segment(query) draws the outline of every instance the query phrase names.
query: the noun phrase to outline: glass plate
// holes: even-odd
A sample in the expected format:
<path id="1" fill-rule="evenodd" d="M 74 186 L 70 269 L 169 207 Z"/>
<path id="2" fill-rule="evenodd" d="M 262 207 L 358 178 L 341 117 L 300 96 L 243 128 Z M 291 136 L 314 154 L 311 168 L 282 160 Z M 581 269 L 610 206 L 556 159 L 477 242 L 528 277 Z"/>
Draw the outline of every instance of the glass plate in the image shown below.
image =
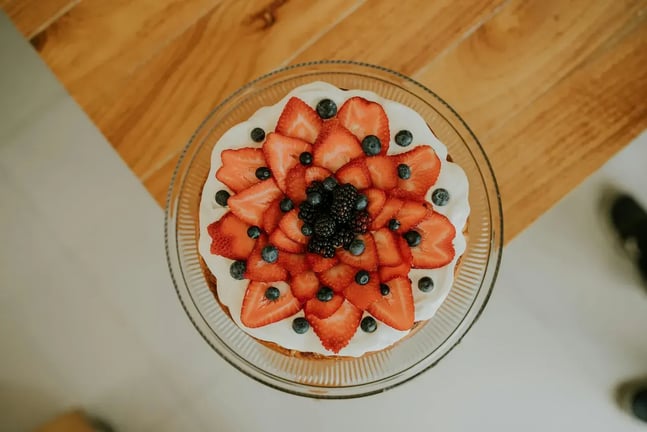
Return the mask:
<path id="1" fill-rule="evenodd" d="M 191 321 L 209 345 L 227 361 L 242 372 L 266 385 L 295 394 L 319 398 L 351 398 L 381 392 L 414 378 L 437 363 L 460 341 L 481 313 L 489 297 L 495 281 L 502 252 L 502 213 L 498 187 L 490 164 L 477 139 L 466 124 L 450 106 L 433 92 L 408 77 L 382 67 L 347 61 L 320 61 L 286 67 L 256 79 L 235 92 L 214 109 L 205 119 L 186 146 L 176 168 L 169 190 L 166 212 L 165 235 L 168 264 L 178 296 Z M 312 359 L 287 356 L 260 343 L 238 328 L 215 300 L 201 268 L 197 240 L 199 230 L 198 211 L 202 187 L 209 172 L 211 150 L 222 134 L 236 124 L 246 120 L 260 107 L 274 104 L 294 88 L 315 81 L 325 81 L 343 89 L 357 89 L 368 90 L 412 108 L 424 118 L 437 137 L 447 146 L 452 159 L 465 170 L 470 186 L 469 200 L 471 211 L 467 226 L 468 236 L 467 248 L 458 267 L 454 284 L 442 305 L 433 317 L 392 347 L 357 358 Z"/>

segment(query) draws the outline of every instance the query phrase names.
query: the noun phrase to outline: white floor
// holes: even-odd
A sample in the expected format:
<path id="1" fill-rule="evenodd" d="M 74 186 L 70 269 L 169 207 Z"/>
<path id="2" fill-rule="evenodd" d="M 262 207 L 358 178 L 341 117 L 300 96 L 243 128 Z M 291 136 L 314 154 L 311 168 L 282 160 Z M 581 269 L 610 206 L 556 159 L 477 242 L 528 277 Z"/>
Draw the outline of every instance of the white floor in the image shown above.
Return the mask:
<path id="1" fill-rule="evenodd" d="M 67 407 L 80 406 L 111 421 L 121 431 L 194 431 L 323 430 L 550 431 L 645 431 L 645 426 L 624 415 L 612 402 L 612 389 L 620 379 L 647 373 L 647 298 L 632 270 L 611 247 L 594 210 L 603 184 L 611 183 L 632 189 L 647 203 L 646 176 L 647 134 L 639 138 L 506 248 L 500 279 L 485 313 L 464 340 L 442 363 L 417 379 L 384 394 L 356 400 L 320 401 L 291 396 L 266 388 L 237 372 L 208 348 L 186 318 L 171 286 L 163 250 L 163 214 L 135 177 L 4 17 L 0 15 L 0 321 L 0 431 L 25 431 Z"/>

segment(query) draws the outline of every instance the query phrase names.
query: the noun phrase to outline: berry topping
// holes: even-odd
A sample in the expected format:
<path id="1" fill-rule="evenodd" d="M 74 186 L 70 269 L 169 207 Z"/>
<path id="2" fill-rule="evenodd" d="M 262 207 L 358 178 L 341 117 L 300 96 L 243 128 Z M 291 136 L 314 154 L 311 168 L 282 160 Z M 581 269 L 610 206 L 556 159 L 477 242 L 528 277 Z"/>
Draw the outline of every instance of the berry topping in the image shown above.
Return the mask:
<path id="1" fill-rule="evenodd" d="M 306 333 L 309 329 L 310 325 L 306 319 L 302 317 L 298 317 L 293 320 L 292 324 L 292 328 L 294 332 L 298 334 L 302 334 Z"/>
<path id="2" fill-rule="evenodd" d="M 343 126 L 349 130 L 361 141 L 368 135 L 372 135 L 377 136 L 382 145 L 381 154 L 386 154 L 389 145 L 390 135 L 388 121 L 386 114 L 380 104 L 369 101 L 361 97 L 352 97 L 345 102 L 339 110 L 337 117 Z"/>
<path id="3" fill-rule="evenodd" d="M 285 198 L 280 201 L 279 206 L 281 210 L 282 211 L 287 213 L 288 212 L 294 208 L 294 204 L 290 198 Z"/>
<path id="4" fill-rule="evenodd" d="M 402 260 L 397 239 L 394 233 L 387 228 L 382 228 L 372 233 L 376 246 L 379 264 L 383 266 L 397 266 Z"/>
<path id="5" fill-rule="evenodd" d="M 222 206 L 227 206 L 228 201 L 230 197 L 230 193 L 225 190 L 220 190 L 215 194 L 215 199 L 216 203 Z"/>
<path id="6" fill-rule="evenodd" d="M 445 206 L 449 201 L 450 197 L 449 193 L 446 189 L 442 188 L 438 188 L 433 191 L 432 194 L 431 198 L 433 203 L 438 206 Z"/>
<path id="7" fill-rule="evenodd" d="M 340 263 L 319 274 L 319 280 L 324 284 L 331 287 L 336 292 L 341 292 L 354 281 L 354 277 L 357 270 L 355 268 L 343 263 Z"/>
<path id="8" fill-rule="evenodd" d="M 342 262 L 357 268 L 362 268 L 371 271 L 377 270 L 378 264 L 377 253 L 375 243 L 371 234 L 367 233 L 356 237 L 363 242 L 365 246 L 364 252 L 359 255 L 354 255 L 349 251 L 341 249 L 337 251 L 337 255 Z"/>
<path id="9" fill-rule="evenodd" d="M 400 227 L 401 225 L 399 220 L 393 218 L 391 219 L 390 219 L 388 224 L 388 228 L 393 231 L 397 231 Z"/>
<path id="10" fill-rule="evenodd" d="M 306 255 L 307 260 L 310 265 L 312 270 L 319 273 L 328 270 L 340 262 L 337 258 L 325 258 L 316 254 L 310 253 Z"/>
<path id="11" fill-rule="evenodd" d="M 262 142 L 265 138 L 265 132 L 262 128 L 256 127 L 257 128 L 253 128 L 250 134 L 251 139 L 256 142 Z"/>
<path id="12" fill-rule="evenodd" d="M 367 333 L 374 333 L 377 328 L 377 323 L 375 319 L 374 318 L 370 316 L 365 316 L 361 321 L 360 325 L 362 330 Z"/>
<path id="13" fill-rule="evenodd" d="M 281 217 L 279 224 L 280 229 L 285 233 L 287 237 L 296 242 L 302 244 L 306 244 L 308 240 L 305 236 L 302 231 L 302 223 L 297 216 L 298 212 L 295 208 Z"/>
<path id="14" fill-rule="evenodd" d="M 374 135 L 367 135 L 361 142 L 362 149 L 367 156 L 374 156 L 380 154 L 381 150 L 381 144 L 379 138 Z"/>
<path id="15" fill-rule="evenodd" d="M 247 235 L 252 239 L 256 239 L 260 236 L 261 232 L 260 228 L 257 226 L 250 226 L 247 230 Z"/>
<path id="16" fill-rule="evenodd" d="M 289 172 L 295 166 L 300 165 L 299 160 L 299 155 L 304 152 L 311 152 L 312 148 L 311 144 L 300 139 L 281 135 L 278 133 L 269 133 L 262 147 L 267 163 L 278 186 L 284 192 L 286 192 L 286 179 Z"/>
<path id="17" fill-rule="evenodd" d="M 241 320 L 244 325 L 251 328 L 261 327 L 268 324 L 282 320 L 296 313 L 300 308 L 300 303 L 288 290 L 280 295 L 276 300 L 271 301 L 267 299 L 266 294 L 269 284 L 264 282 L 250 281 L 242 302 L 241 315 Z"/>
<path id="18" fill-rule="evenodd" d="M 404 201 L 403 204 L 397 213 L 395 217 L 400 223 L 400 232 L 406 232 L 419 223 L 427 214 L 430 207 L 428 203 L 416 201 Z"/>
<path id="19" fill-rule="evenodd" d="M 315 273 L 311 271 L 306 271 L 293 277 L 290 283 L 290 288 L 294 296 L 301 301 L 304 302 L 315 297 L 320 285 L 319 281 Z"/>
<path id="20" fill-rule="evenodd" d="M 260 180 L 265 180 L 271 177 L 271 172 L 269 168 L 265 167 L 260 167 L 255 170 L 255 176 Z"/>
<path id="21" fill-rule="evenodd" d="M 288 197 L 295 203 L 300 203 L 306 199 L 306 194 L 305 190 L 307 183 L 306 174 L 307 176 L 307 169 L 304 165 L 298 164 L 288 171 L 288 173 L 286 177 L 285 192 Z"/>
<path id="22" fill-rule="evenodd" d="M 313 143 L 319 134 L 322 124 L 322 120 L 314 110 L 299 98 L 291 97 L 285 107 L 278 121 L 275 129 L 277 133 L 290 137 L 301 139 L 309 143 Z"/>
<path id="23" fill-rule="evenodd" d="M 320 192 L 311 192 L 307 194 L 307 196 L 306 201 L 313 206 L 316 206 L 322 203 L 323 198 Z"/>
<path id="24" fill-rule="evenodd" d="M 406 232 L 403 236 L 407 243 L 410 247 L 414 247 L 418 246 L 421 242 L 422 239 L 421 234 L 414 230 L 411 230 Z"/>
<path id="25" fill-rule="evenodd" d="M 331 176 L 327 177 L 323 180 L 323 185 L 324 189 L 330 192 L 334 190 L 337 186 L 338 184 L 337 180 L 334 177 Z"/>
<path id="26" fill-rule="evenodd" d="M 398 178 L 397 186 L 392 193 L 402 198 L 423 200 L 428 190 L 436 181 L 440 172 L 440 161 L 432 148 L 428 146 L 419 146 L 407 152 L 392 157 L 396 164 L 404 164 L 409 166 L 411 171 L 409 179 Z"/>
<path id="27" fill-rule="evenodd" d="M 347 163 L 363 154 L 361 146 L 357 138 L 349 131 L 335 120 L 330 120 L 324 124 L 322 131 L 313 146 L 314 164 L 334 172 Z"/>
<path id="28" fill-rule="evenodd" d="M 418 289 L 423 292 L 428 292 L 432 290 L 434 286 L 433 280 L 430 277 L 426 276 L 419 279 L 418 284 Z"/>
<path id="29" fill-rule="evenodd" d="M 280 263 L 269 263 L 262 258 L 262 250 L 269 244 L 266 236 L 263 233 L 255 242 L 254 248 L 248 258 L 246 268 L 245 278 L 255 281 L 266 282 L 285 281 L 288 275 L 287 271 Z"/>
<path id="30" fill-rule="evenodd" d="M 247 188 L 260 181 L 255 174 L 257 168 L 266 165 L 265 157 L 261 148 L 242 148 L 240 149 L 230 149 L 224 150 L 221 154 L 222 166 L 216 171 L 216 178 L 229 187 L 232 191 L 239 192 Z"/>
<path id="31" fill-rule="evenodd" d="M 317 104 L 316 109 L 318 115 L 323 119 L 328 119 L 334 117 L 337 113 L 337 106 L 333 100 L 329 99 L 323 99 Z"/>
<path id="32" fill-rule="evenodd" d="M 315 181 L 322 181 L 331 175 L 331 172 L 325 168 L 317 166 L 311 166 L 306 169 L 305 181 L 306 179 L 306 184 L 309 184 Z"/>
<path id="33" fill-rule="evenodd" d="M 389 294 L 390 293 L 390 289 L 388 285 L 384 283 L 381 283 L 380 286 L 380 291 L 383 296 L 385 296 Z"/>
<path id="34" fill-rule="evenodd" d="M 315 235 L 311 237 L 311 238 L 308 244 L 308 251 L 312 253 L 318 254 L 325 258 L 333 258 L 335 255 L 335 247 L 331 238 L 322 237 Z"/>
<path id="35" fill-rule="evenodd" d="M 241 280 L 244 279 L 244 275 L 246 270 L 246 265 L 245 261 L 241 261 L 239 260 L 233 262 L 230 267 L 230 273 L 231 277 L 237 280 Z"/>
<path id="36" fill-rule="evenodd" d="M 359 284 L 360 285 L 366 285 L 370 280 L 370 275 L 368 271 L 364 270 L 361 270 L 356 273 L 355 278 L 355 282 Z"/>
<path id="37" fill-rule="evenodd" d="M 281 294 L 279 289 L 273 286 L 271 286 L 266 289 L 265 294 L 265 298 L 271 301 L 275 301 L 279 299 L 280 295 Z"/>
<path id="38" fill-rule="evenodd" d="M 269 180 L 258 183 L 240 192 L 229 198 L 228 205 L 232 213 L 233 213 L 241 219 L 251 225 L 263 226 L 265 214 L 270 208 L 274 201 L 280 198 L 282 194 L 274 181 L 270 178 Z M 276 210 L 280 212 L 277 204 Z"/>
<path id="39" fill-rule="evenodd" d="M 263 247 L 261 251 L 261 256 L 264 261 L 271 264 L 271 263 L 275 263 L 278 259 L 278 254 L 279 254 L 278 250 L 275 246 L 271 245 L 266 245 L 268 246 Z"/>
<path id="40" fill-rule="evenodd" d="M 325 286 L 319 289 L 316 296 L 319 301 L 323 302 L 327 302 L 333 299 L 334 292 L 331 287 Z"/>
<path id="41" fill-rule="evenodd" d="M 377 274 L 373 273 L 366 285 L 362 285 L 354 281 L 345 288 L 344 293 L 345 298 L 361 310 L 366 310 L 371 304 L 381 299 L 382 297 L 379 286 L 379 282 Z"/>
<path id="42" fill-rule="evenodd" d="M 374 156 L 376 157 L 367 158 L 366 161 L 368 171 L 373 187 L 377 188 L 381 190 L 388 191 L 396 187 L 398 182 L 397 171 L 395 162 L 393 158 L 389 156 Z"/>
<path id="43" fill-rule="evenodd" d="M 413 266 L 417 268 L 427 268 L 431 269 L 441 267 L 451 262 L 455 255 L 453 240 L 456 234 L 455 228 L 446 217 L 438 213 L 430 211 L 428 216 L 424 219 L 416 226 L 416 230 L 421 234 L 421 240 L 417 247 L 411 248 L 413 262 Z"/>
<path id="44" fill-rule="evenodd" d="M 252 251 L 255 245 L 255 241 L 246 234 L 250 226 L 236 216 L 231 212 L 227 212 L 221 219 L 209 225 L 207 229 L 208 233 L 211 238 L 211 242 L 210 249 L 211 253 L 236 260 L 246 259 Z"/>
<path id="45" fill-rule="evenodd" d="M 411 170 L 409 166 L 405 164 L 399 164 L 397 167 L 398 177 L 404 180 L 407 180 L 411 178 Z"/>
<path id="46" fill-rule="evenodd" d="M 305 272 L 310 271 L 310 267 L 306 259 L 306 255 L 302 253 L 295 253 L 283 252 L 279 254 L 279 259 L 277 264 L 284 268 L 293 278 Z"/>
<path id="47" fill-rule="evenodd" d="M 363 194 L 359 194 L 356 201 L 355 205 L 355 209 L 359 211 L 364 210 L 367 208 L 368 204 L 368 200 L 367 196 Z"/>
<path id="48" fill-rule="evenodd" d="M 355 204 L 358 194 L 357 190 L 352 184 L 343 184 L 334 189 L 332 193 L 332 203 L 330 207 L 330 213 L 334 220 L 339 223 L 345 223 L 349 221 L 355 212 Z"/>
<path id="49" fill-rule="evenodd" d="M 308 224 L 303 224 L 301 228 L 301 231 L 304 236 L 309 236 L 313 235 L 313 231 L 312 227 Z"/>
<path id="50" fill-rule="evenodd" d="M 314 225 L 314 233 L 319 236 L 326 238 L 331 236 L 335 233 L 336 225 L 335 221 L 327 214 L 321 214 L 317 219 Z"/>
<path id="51" fill-rule="evenodd" d="M 348 248 L 355 237 L 355 234 L 353 230 L 349 228 L 340 228 L 333 234 L 332 239 L 333 245 L 336 247 L 341 247 Z"/>
<path id="52" fill-rule="evenodd" d="M 321 319 L 327 318 L 334 314 L 341 306 L 344 302 L 344 298 L 342 295 L 331 293 L 328 300 L 323 301 L 318 298 L 314 298 L 305 303 L 304 310 L 306 316 L 314 316 Z"/>
<path id="53" fill-rule="evenodd" d="M 299 160 L 302 165 L 311 165 L 313 160 L 313 156 L 312 153 L 308 152 L 302 152 L 299 156 Z"/>
<path id="54" fill-rule="evenodd" d="M 270 204 L 262 216 L 262 225 L 263 230 L 267 233 L 271 233 L 275 230 L 284 214 L 280 209 L 280 199 L 277 199 Z"/>
<path id="55" fill-rule="evenodd" d="M 390 219 L 395 218 L 403 204 L 403 201 L 397 198 L 390 197 L 385 199 L 383 207 L 381 211 L 375 216 L 373 216 L 370 228 L 371 230 L 375 230 L 380 228 L 386 225 Z M 369 212 L 370 210 L 370 203 L 369 205 Z"/>
<path id="56" fill-rule="evenodd" d="M 324 347 L 334 353 L 338 353 L 342 349 L 348 344 L 358 328 L 362 315 L 362 311 L 356 307 L 349 301 L 345 301 L 336 312 L 326 319 L 322 319 L 318 318 L 314 315 L 306 315 L 306 319 L 309 321 Z"/>
<path id="57" fill-rule="evenodd" d="M 395 141 L 397 145 L 404 147 L 408 146 L 412 143 L 413 137 L 412 133 L 410 131 L 406 130 L 400 130 L 395 136 Z"/>
<path id="58" fill-rule="evenodd" d="M 363 241 L 359 239 L 354 239 L 350 244 L 348 248 L 349 251 L 352 255 L 357 256 L 361 255 L 365 250 L 365 245 Z"/>
<path id="59" fill-rule="evenodd" d="M 295 241 L 290 238 L 280 229 L 275 229 L 269 237 L 269 240 L 278 250 L 293 253 L 301 253 L 305 251 L 305 245 Z"/>
<path id="60" fill-rule="evenodd" d="M 371 181 L 370 174 L 367 167 L 367 158 L 361 157 L 349 162 L 338 170 L 335 174 L 337 180 L 341 183 L 347 183 L 352 185 L 358 189 L 364 189 L 371 186 Z"/>
<path id="61" fill-rule="evenodd" d="M 372 304 L 368 308 L 368 312 L 376 318 L 389 326 L 399 330 L 408 330 L 413 326 L 414 322 L 415 310 L 410 280 L 406 277 L 394 279 L 388 282 L 390 292 Z"/>
<path id="62" fill-rule="evenodd" d="M 299 219 L 303 220 L 304 222 L 312 225 L 316 219 L 317 213 L 314 207 L 310 203 L 303 201 L 299 206 L 299 211 L 298 215 Z"/>
<path id="63" fill-rule="evenodd" d="M 355 214 L 355 217 L 352 223 L 352 228 L 353 232 L 362 234 L 367 232 L 370 221 L 370 216 L 367 211 L 360 211 Z"/>

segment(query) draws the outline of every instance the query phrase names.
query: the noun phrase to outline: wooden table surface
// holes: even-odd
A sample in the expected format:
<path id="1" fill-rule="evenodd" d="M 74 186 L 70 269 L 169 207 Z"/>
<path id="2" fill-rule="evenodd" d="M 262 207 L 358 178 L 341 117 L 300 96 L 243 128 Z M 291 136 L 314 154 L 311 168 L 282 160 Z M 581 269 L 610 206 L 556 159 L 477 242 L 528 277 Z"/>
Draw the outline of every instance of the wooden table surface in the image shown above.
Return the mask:
<path id="1" fill-rule="evenodd" d="M 204 116 L 228 94 L 257 76 L 283 65 L 318 59 L 350 59 L 382 65 L 413 77 L 441 95 L 463 116 L 479 138 L 493 164 L 502 194 L 507 242 L 511 239 L 647 127 L 647 0 L 163 0 L 0 0 L 3 8 L 161 206 L 165 201 L 167 186 L 181 150 Z"/>

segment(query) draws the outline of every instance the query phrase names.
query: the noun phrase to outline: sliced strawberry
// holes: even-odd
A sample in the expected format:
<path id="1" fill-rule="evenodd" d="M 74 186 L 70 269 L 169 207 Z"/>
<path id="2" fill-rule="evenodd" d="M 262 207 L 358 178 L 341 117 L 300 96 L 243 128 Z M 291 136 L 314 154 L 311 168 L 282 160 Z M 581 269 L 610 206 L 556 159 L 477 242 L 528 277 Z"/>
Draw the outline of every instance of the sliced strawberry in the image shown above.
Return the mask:
<path id="1" fill-rule="evenodd" d="M 237 260 L 246 259 L 250 254 L 254 248 L 255 240 L 250 238 L 247 234 L 247 229 L 251 226 L 235 216 L 232 212 L 228 212 L 217 221 L 208 226 L 208 232 L 212 240 L 210 250 L 212 254 L 218 255 Z"/>
<path id="2" fill-rule="evenodd" d="M 395 217 L 400 223 L 399 233 L 404 233 L 410 230 L 414 226 L 418 224 L 427 214 L 430 205 L 423 201 L 412 201 L 408 200 L 403 202 L 402 206 Z"/>
<path id="3" fill-rule="evenodd" d="M 379 265 L 386 266 L 397 266 L 403 261 L 400 254 L 398 241 L 392 231 L 388 228 L 384 227 L 372 233 L 376 246 L 378 257 Z"/>
<path id="4" fill-rule="evenodd" d="M 359 235 L 355 238 L 362 240 L 365 245 L 365 249 L 363 253 L 357 256 L 353 255 L 348 251 L 340 248 L 336 251 L 340 261 L 353 267 L 369 271 L 373 271 L 377 270 L 378 264 L 378 260 L 375 242 L 371 234 L 367 233 L 368 234 Z"/>
<path id="5" fill-rule="evenodd" d="M 271 169 L 272 175 L 278 186 L 284 193 L 286 190 L 286 178 L 289 171 L 294 167 L 300 164 L 299 157 L 302 152 L 312 152 L 312 145 L 300 139 L 281 135 L 277 133 L 269 133 L 263 145 L 263 151 L 269 167 Z"/>
<path id="6" fill-rule="evenodd" d="M 363 155 L 363 151 L 359 142 L 355 136 L 342 126 L 335 120 L 330 120 L 325 123 L 319 136 L 313 146 L 313 152 L 314 164 L 334 172 L 347 163 L 352 160 Z"/>
<path id="7" fill-rule="evenodd" d="M 343 104 L 338 113 L 338 118 L 343 126 L 349 130 L 361 141 L 368 135 L 375 135 L 380 139 L 381 145 L 381 154 L 385 155 L 389 147 L 390 139 L 390 135 L 388 119 L 385 112 L 380 104 L 369 101 L 361 97 L 352 97 Z"/>
<path id="8" fill-rule="evenodd" d="M 306 169 L 305 180 L 308 185 L 314 181 L 321 181 L 333 174 L 328 170 L 322 167 L 315 166 L 311 166 Z"/>
<path id="9" fill-rule="evenodd" d="M 398 178 L 396 165 L 391 157 L 377 155 L 379 156 L 370 157 L 366 159 L 367 169 L 368 169 L 373 187 L 387 191 L 396 187 L 398 182 Z"/>
<path id="10" fill-rule="evenodd" d="M 368 283 L 364 285 L 360 285 L 353 281 L 344 291 L 345 298 L 361 310 L 366 310 L 370 305 L 382 297 L 381 293 L 379 276 L 376 272 L 372 272 Z"/>
<path id="11" fill-rule="evenodd" d="M 367 196 L 368 202 L 367 211 L 371 217 L 371 221 L 375 219 L 382 210 L 384 206 L 386 200 L 386 196 L 385 192 L 379 189 L 372 188 L 362 191 Z"/>
<path id="12" fill-rule="evenodd" d="M 308 243 L 308 239 L 301 231 L 301 227 L 303 226 L 303 222 L 298 218 L 298 209 L 294 209 L 286 213 L 285 213 L 279 223 L 280 229 L 292 240 L 296 242 L 304 245 Z"/>
<path id="13" fill-rule="evenodd" d="M 405 264 L 410 267 L 412 263 L 413 259 L 411 249 L 404 237 L 396 236 L 398 242 L 400 255 L 402 259 Z"/>
<path id="14" fill-rule="evenodd" d="M 344 302 L 344 297 L 339 294 L 334 294 L 332 300 L 325 302 L 321 301 L 315 297 L 307 301 L 304 307 L 304 313 L 307 315 L 311 315 L 316 317 L 322 319 L 328 318 L 338 310 Z"/>
<path id="15" fill-rule="evenodd" d="M 331 258 L 325 258 L 317 254 L 311 253 L 307 253 L 306 256 L 307 260 L 310 265 L 312 270 L 318 273 L 323 272 L 327 270 L 336 265 L 339 261 L 339 259 L 335 257 Z"/>
<path id="16" fill-rule="evenodd" d="M 305 245 L 296 242 L 292 240 L 279 228 L 276 228 L 269 237 L 269 241 L 280 250 L 292 253 L 301 253 L 305 251 Z"/>
<path id="17" fill-rule="evenodd" d="M 284 289 L 278 299 L 273 301 L 266 298 L 265 292 L 272 284 L 265 282 L 250 281 L 243 299 L 241 311 L 241 320 L 244 325 L 250 328 L 255 328 L 264 326 L 279 321 L 292 315 L 299 311 L 300 307 L 299 301 L 294 297 L 289 289 Z"/>
<path id="18" fill-rule="evenodd" d="M 325 319 L 320 319 L 313 315 L 306 315 L 306 318 L 321 341 L 323 346 L 332 352 L 337 353 L 347 345 L 357 330 L 362 316 L 362 311 L 346 300 L 339 309 L 332 315 Z"/>
<path id="19" fill-rule="evenodd" d="M 287 279 L 288 273 L 282 265 L 278 262 L 272 263 L 268 263 L 263 260 L 261 256 L 261 250 L 268 245 L 267 235 L 261 234 L 256 243 L 247 261 L 245 276 L 245 278 L 255 281 L 266 282 L 283 281 Z M 281 254 L 279 251 L 279 258 Z"/>
<path id="20" fill-rule="evenodd" d="M 414 323 L 415 312 L 411 284 L 409 278 L 397 278 L 388 282 L 389 289 L 390 293 L 370 305 L 368 309 L 369 313 L 382 322 L 398 330 L 410 330 Z"/>
<path id="21" fill-rule="evenodd" d="M 418 231 L 422 236 L 421 243 L 417 246 L 411 248 L 413 259 L 413 266 L 416 268 L 439 268 L 451 262 L 455 255 L 453 240 L 456 234 L 454 226 L 451 223 L 445 216 L 430 210 L 427 217 L 420 222 L 414 229 Z"/>
<path id="22" fill-rule="evenodd" d="M 340 184 L 348 183 L 354 185 L 356 188 L 361 189 L 367 188 L 371 186 L 371 180 L 366 163 L 367 163 L 366 158 L 360 157 L 347 163 L 336 172 L 335 176 Z"/>
<path id="23" fill-rule="evenodd" d="M 273 201 L 274 201 L 283 195 L 276 184 L 272 179 L 268 179 L 252 186 L 230 197 L 227 203 L 232 213 L 251 225 L 262 226 L 264 215 L 268 210 Z"/>
<path id="24" fill-rule="evenodd" d="M 407 278 L 411 268 L 410 264 L 406 262 L 402 261 L 399 265 L 395 266 L 382 266 L 378 269 L 380 280 L 383 282 L 387 282 L 393 279 L 402 277 Z"/>
<path id="25" fill-rule="evenodd" d="M 318 275 L 321 282 L 324 285 L 330 286 L 335 292 L 343 292 L 345 288 L 349 286 L 354 280 L 355 275 L 358 269 L 344 263 L 340 263 Z"/>
<path id="26" fill-rule="evenodd" d="M 299 253 L 300 254 L 290 253 L 282 251 L 279 255 L 278 263 L 293 277 L 302 273 L 309 271 L 310 267 L 306 259 L 305 254 Z"/>
<path id="27" fill-rule="evenodd" d="M 390 219 L 394 218 L 402 206 L 403 205 L 403 201 L 397 198 L 390 197 L 386 199 L 383 209 L 372 221 L 370 228 L 372 230 L 376 230 L 383 227 L 387 225 Z"/>
<path id="28" fill-rule="evenodd" d="M 266 211 L 263 216 L 262 225 L 261 225 L 264 231 L 269 234 L 275 230 L 284 214 L 280 209 L 280 205 L 281 197 L 271 203 Z"/>
<path id="29" fill-rule="evenodd" d="M 320 283 L 315 273 L 311 271 L 306 271 L 295 276 L 291 279 L 290 284 L 291 290 L 294 296 L 303 302 L 315 297 L 320 287 Z"/>
<path id="30" fill-rule="evenodd" d="M 322 120 L 314 110 L 299 98 L 291 97 L 284 108 L 275 128 L 276 132 L 289 137 L 298 138 L 313 144 L 319 134 L 322 124 Z"/>
<path id="31" fill-rule="evenodd" d="M 409 179 L 402 179 L 398 177 L 398 183 L 396 187 L 393 191 L 394 195 L 404 198 L 417 199 L 423 199 L 429 189 L 436 181 L 440 172 L 440 161 L 433 149 L 428 146 L 421 146 L 409 151 L 392 157 L 396 165 L 403 164 L 408 165 L 411 171 L 411 175 Z"/>
<path id="32" fill-rule="evenodd" d="M 226 185 L 236 193 L 248 187 L 261 181 L 255 174 L 257 168 L 266 166 L 264 154 L 260 148 L 242 148 L 240 149 L 230 149 L 224 150 L 221 154 L 222 165 L 216 173 L 216 178 Z"/>

